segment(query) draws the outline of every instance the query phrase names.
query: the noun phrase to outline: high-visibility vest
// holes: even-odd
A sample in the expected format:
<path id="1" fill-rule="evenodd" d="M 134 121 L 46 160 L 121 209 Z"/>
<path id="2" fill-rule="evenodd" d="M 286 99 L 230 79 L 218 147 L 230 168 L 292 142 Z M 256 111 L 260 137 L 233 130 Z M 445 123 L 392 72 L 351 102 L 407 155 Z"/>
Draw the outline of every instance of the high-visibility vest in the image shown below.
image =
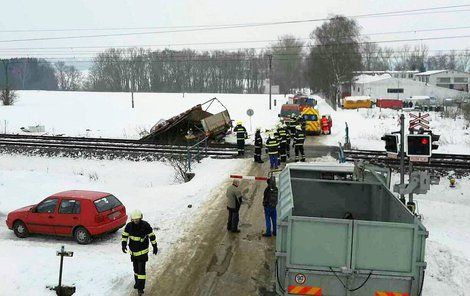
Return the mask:
<path id="1" fill-rule="evenodd" d="M 305 137 L 305 135 L 303 131 L 297 131 L 294 137 L 294 142 L 296 146 L 300 146 L 304 145 Z"/>
<path id="2" fill-rule="evenodd" d="M 278 153 L 279 146 L 279 142 L 274 138 L 268 138 L 268 139 L 266 142 L 266 146 L 269 155 L 277 155 Z"/>
<path id="3" fill-rule="evenodd" d="M 237 134 L 237 140 L 243 140 L 247 138 L 247 132 L 244 126 L 240 125 L 237 125 L 234 129 L 233 131 Z"/>

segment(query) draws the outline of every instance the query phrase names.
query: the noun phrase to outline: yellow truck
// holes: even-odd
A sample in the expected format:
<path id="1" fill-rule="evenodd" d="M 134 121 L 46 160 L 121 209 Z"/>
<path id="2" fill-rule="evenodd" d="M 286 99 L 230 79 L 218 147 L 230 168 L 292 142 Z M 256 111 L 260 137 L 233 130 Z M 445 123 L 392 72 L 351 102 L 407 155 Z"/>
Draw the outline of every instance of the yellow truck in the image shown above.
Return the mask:
<path id="1" fill-rule="evenodd" d="M 321 121 L 320 115 L 318 110 L 312 107 L 308 106 L 304 106 L 301 112 L 301 116 L 302 116 L 305 122 L 305 128 L 306 134 L 312 135 L 312 134 L 316 135 L 320 135 L 321 133 L 321 124 L 320 119 Z"/>

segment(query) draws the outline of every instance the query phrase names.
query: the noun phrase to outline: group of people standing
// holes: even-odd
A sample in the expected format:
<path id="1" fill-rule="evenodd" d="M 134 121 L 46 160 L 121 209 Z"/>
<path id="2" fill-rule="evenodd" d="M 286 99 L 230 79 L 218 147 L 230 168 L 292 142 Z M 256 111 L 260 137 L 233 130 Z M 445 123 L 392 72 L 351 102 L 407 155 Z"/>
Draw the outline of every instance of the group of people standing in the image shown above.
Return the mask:
<path id="1" fill-rule="evenodd" d="M 262 235 L 266 237 L 276 236 L 276 225 L 277 217 L 276 208 L 278 201 L 278 190 L 274 176 L 271 176 L 267 181 L 267 186 L 264 191 L 262 205 L 263 203 L 266 227 L 266 232 Z M 243 201 L 243 195 L 240 189 L 240 182 L 238 179 L 234 179 L 226 192 L 228 216 L 227 227 L 227 231 L 234 233 L 239 233 L 240 231 L 238 227 L 239 223 L 239 213 L 241 205 Z"/>
<path id="2" fill-rule="evenodd" d="M 292 120 L 284 123 L 277 124 L 276 128 L 268 132 L 268 137 L 265 143 L 265 150 L 269 157 L 271 169 L 278 169 L 279 165 L 286 162 L 290 158 L 291 147 L 294 149 L 295 161 L 305 161 L 304 144 L 306 135 L 302 123 L 296 120 Z M 261 135 L 261 131 L 258 127 L 255 134 L 255 145 L 254 162 L 263 163 L 261 158 L 263 146 L 263 140 Z"/>

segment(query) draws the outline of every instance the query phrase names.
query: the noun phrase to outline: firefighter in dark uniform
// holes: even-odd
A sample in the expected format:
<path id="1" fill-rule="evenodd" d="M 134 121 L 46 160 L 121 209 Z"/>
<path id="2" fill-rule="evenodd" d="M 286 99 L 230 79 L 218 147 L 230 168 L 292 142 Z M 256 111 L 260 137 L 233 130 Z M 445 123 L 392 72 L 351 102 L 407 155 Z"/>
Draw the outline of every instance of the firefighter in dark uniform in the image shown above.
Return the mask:
<path id="1" fill-rule="evenodd" d="M 290 157 L 290 147 L 295 135 L 296 129 L 297 121 L 295 113 L 292 113 L 288 122 L 288 129 L 289 135 L 287 151 L 288 157 Z"/>
<path id="2" fill-rule="evenodd" d="M 248 137 L 247 132 L 245 127 L 243 126 L 241 121 L 238 121 L 236 127 L 232 130 L 236 133 L 237 139 L 237 144 L 238 154 L 239 156 L 243 156 L 245 151 L 245 139 L 249 138 Z"/>
<path id="3" fill-rule="evenodd" d="M 305 137 L 305 133 L 300 125 L 296 125 L 296 133 L 294 137 L 295 153 L 295 161 L 298 162 L 299 160 L 299 153 L 301 156 L 300 161 L 305 162 L 304 147 Z"/>
<path id="4" fill-rule="evenodd" d="M 129 253 L 131 256 L 131 261 L 133 262 L 134 276 L 135 280 L 134 289 L 138 289 L 138 294 L 142 295 L 144 292 L 146 276 L 145 265 L 148 260 L 149 246 L 149 241 L 151 242 L 153 249 L 153 254 L 157 255 L 158 251 L 156 237 L 149 223 L 141 219 L 144 217 L 139 210 L 136 210 L 131 213 L 131 222 L 127 223 L 126 227 L 122 233 L 122 251 L 127 254 L 127 245 L 129 241 Z"/>
<path id="5" fill-rule="evenodd" d="M 287 141 L 287 132 L 283 125 L 284 124 L 279 124 L 278 129 L 277 127 L 277 132 L 279 135 L 279 142 L 280 144 L 279 149 L 280 157 L 280 161 L 285 163 L 287 160 L 287 150 L 288 146 Z"/>
<path id="6" fill-rule="evenodd" d="M 275 133 L 270 133 L 268 138 L 266 141 L 266 151 L 269 156 L 270 164 L 271 169 L 278 169 L 279 163 L 278 163 L 279 143 L 277 139 L 274 134 Z"/>
<path id="7" fill-rule="evenodd" d="M 278 131 L 280 124 L 277 124 L 276 127 L 273 132 L 274 134 L 274 136 L 278 144 L 278 153 L 277 157 L 278 165 L 279 166 L 281 162 L 280 147 L 281 139 L 280 135 Z"/>
<path id="8" fill-rule="evenodd" d="M 261 156 L 262 152 L 263 142 L 260 131 L 260 127 L 256 129 L 255 138 L 255 146 L 254 157 L 254 161 L 258 163 L 262 163 L 265 161 L 262 161 Z"/>
<path id="9" fill-rule="evenodd" d="M 297 125 L 300 125 L 302 130 L 305 132 L 306 124 L 306 122 L 303 116 L 304 115 L 299 115 L 297 119 Z"/>

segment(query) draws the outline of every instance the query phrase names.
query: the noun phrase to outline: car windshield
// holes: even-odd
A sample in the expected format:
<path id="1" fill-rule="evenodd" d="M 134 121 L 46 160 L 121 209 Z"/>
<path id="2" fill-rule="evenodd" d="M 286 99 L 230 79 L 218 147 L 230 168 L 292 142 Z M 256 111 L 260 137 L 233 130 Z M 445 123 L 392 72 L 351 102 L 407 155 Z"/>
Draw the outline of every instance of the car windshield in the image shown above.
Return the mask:
<path id="1" fill-rule="evenodd" d="M 95 206 L 98 212 L 102 212 L 107 211 L 116 207 L 123 204 L 117 199 L 117 198 L 112 195 L 111 195 L 104 197 L 94 201 Z"/>

